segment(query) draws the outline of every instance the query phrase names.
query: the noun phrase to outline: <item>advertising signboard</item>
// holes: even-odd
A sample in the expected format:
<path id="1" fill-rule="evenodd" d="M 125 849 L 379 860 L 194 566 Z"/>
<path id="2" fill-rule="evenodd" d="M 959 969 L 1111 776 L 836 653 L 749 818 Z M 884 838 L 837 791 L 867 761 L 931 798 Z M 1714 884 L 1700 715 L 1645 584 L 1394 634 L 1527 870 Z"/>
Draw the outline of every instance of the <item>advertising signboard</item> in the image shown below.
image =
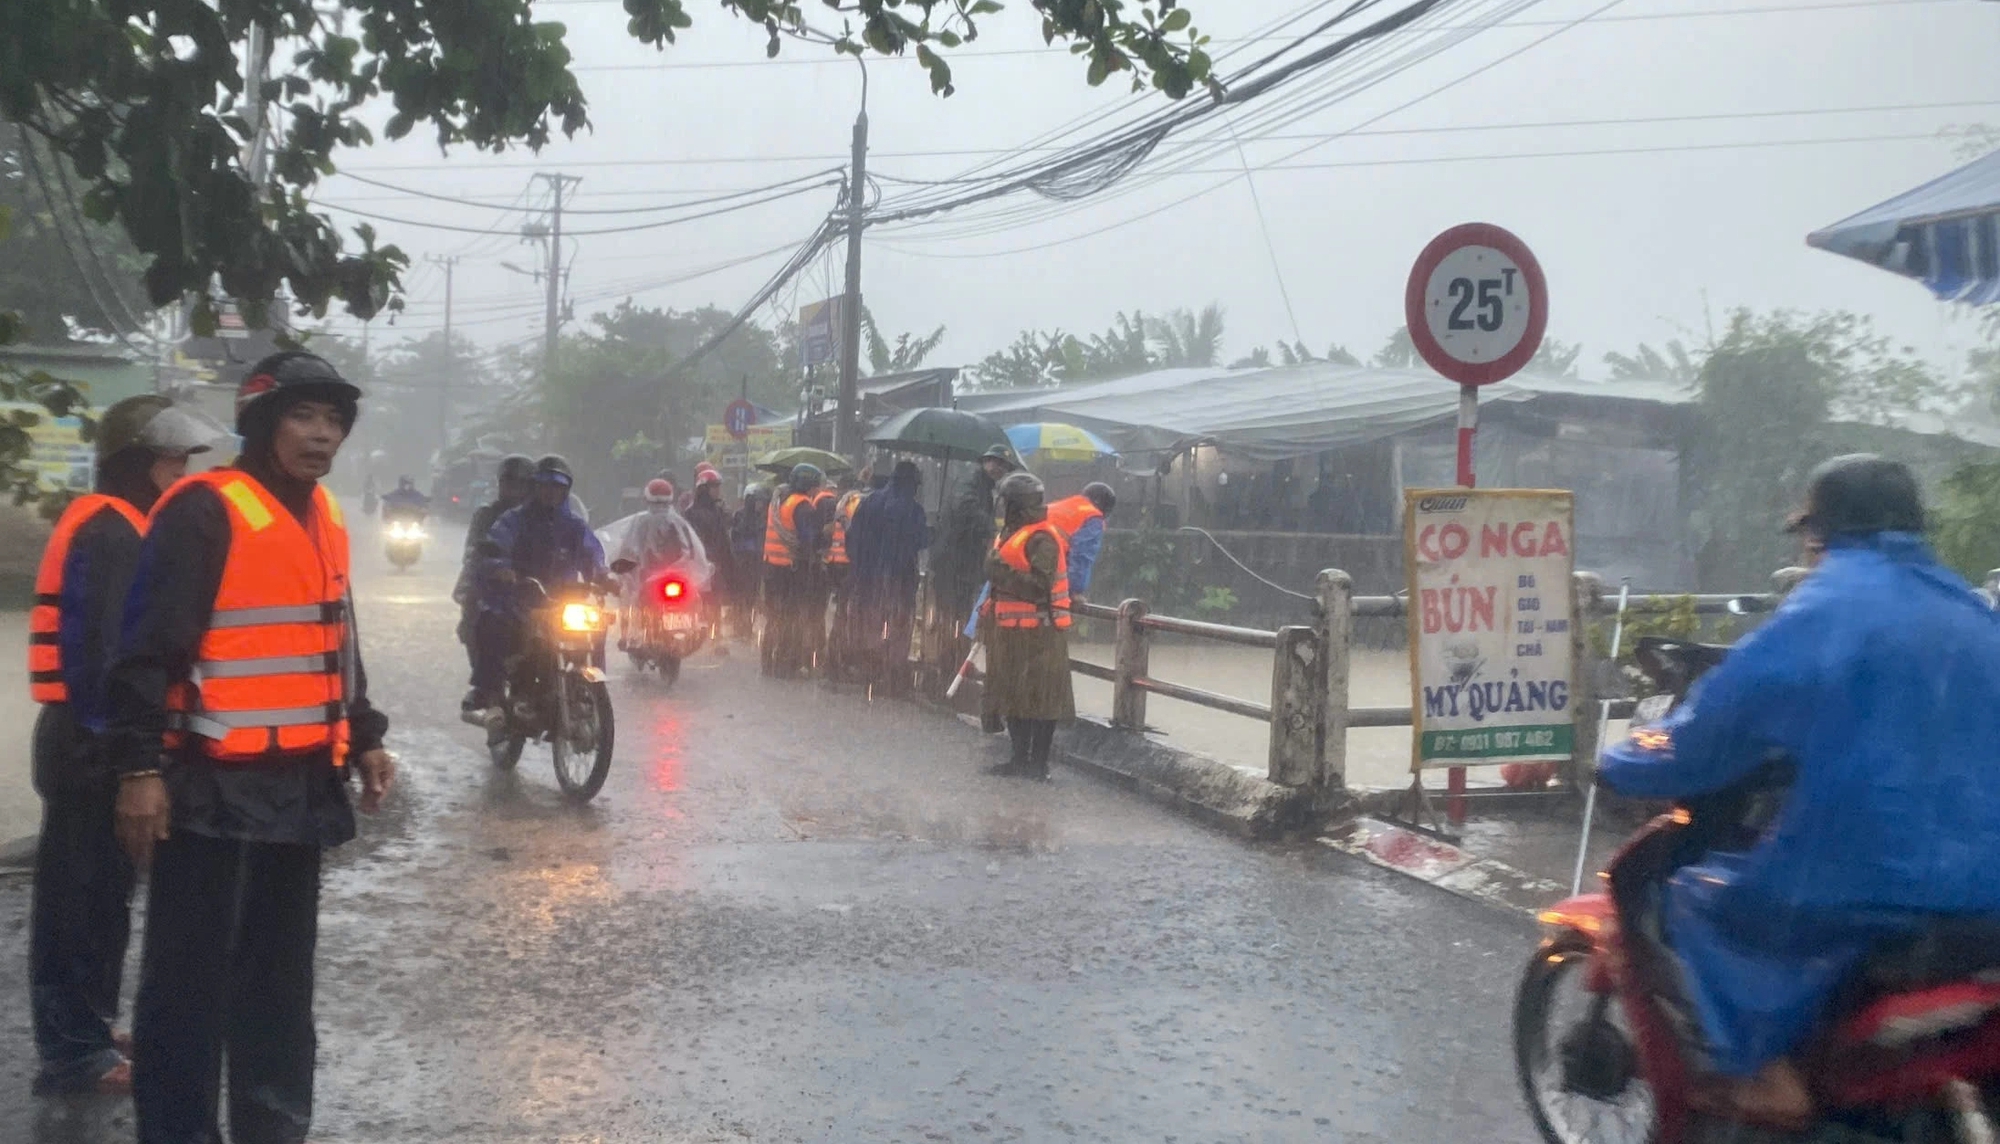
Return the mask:
<path id="1" fill-rule="evenodd" d="M 1574 568 L 1573 502 L 1568 490 L 1460 489 L 1407 489 L 1405 518 L 1409 637 L 1412 665 L 1413 769 L 1561 760 L 1569 758 L 1573 743 L 1572 577 Z"/>

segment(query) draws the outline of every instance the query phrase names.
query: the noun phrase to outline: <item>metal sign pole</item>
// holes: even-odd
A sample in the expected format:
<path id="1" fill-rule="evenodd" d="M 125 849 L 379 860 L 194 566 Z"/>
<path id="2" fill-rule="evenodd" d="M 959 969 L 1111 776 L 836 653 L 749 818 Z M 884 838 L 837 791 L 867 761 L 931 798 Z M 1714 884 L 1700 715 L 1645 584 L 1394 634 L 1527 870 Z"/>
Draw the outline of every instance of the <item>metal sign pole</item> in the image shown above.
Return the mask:
<path id="1" fill-rule="evenodd" d="M 1572 897 L 1580 893 L 1587 856 L 1588 845 L 1593 823 L 1597 784 L 1593 759 L 1591 781 L 1587 793 L 1577 858 L 1572 880 Z M 1610 660 L 1615 667 L 1622 649 L 1622 629 L 1629 597 L 1630 577 L 1622 579 L 1610 650 Z M 1612 700 L 1607 697 L 1601 701 L 1597 741 L 1600 751 L 1607 733 Z M 1579 664 L 1578 670 L 1586 669 L 1585 665 Z"/>
<path id="2" fill-rule="evenodd" d="M 1478 418 L 1478 386 L 1466 384 L 1460 387 L 1457 440 L 1457 485 L 1467 488 L 1476 487 L 1474 448 Z M 1447 818 L 1454 825 L 1462 824 L 1466 818 L 1467 770 L 1463 767 L 1450 767 L 1447 773 Z"/>

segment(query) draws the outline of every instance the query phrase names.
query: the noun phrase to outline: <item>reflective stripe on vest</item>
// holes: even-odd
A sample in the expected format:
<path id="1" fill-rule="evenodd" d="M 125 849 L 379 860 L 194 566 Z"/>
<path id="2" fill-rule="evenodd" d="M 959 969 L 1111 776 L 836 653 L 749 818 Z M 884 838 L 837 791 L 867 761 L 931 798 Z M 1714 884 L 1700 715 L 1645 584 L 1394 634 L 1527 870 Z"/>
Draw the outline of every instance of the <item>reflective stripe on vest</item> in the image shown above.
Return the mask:
<path id="1" fill-rule="evenodd" d="M 229 552 L 190 678 L 169 691 L 168 747 L 186 746 L 194 736 L 202 753 L 219 762 L 243 762 L 272 755 L 330 751 L 337 766 L 344 764 L 349 737 L 346 709 L 354 684 L 350 637 L 347 533 L 338 503 L 324 488 L 315 490 L 308 520 L 302 523 L 254 479 L 236 470 L 217 470 L 188 477 L 161 500 L 163 504 L 194 483 L 210 487 L 222 502 L 231 528 Z"/>
<path id="2" fill-rule="evenodd" d="M 1026 550 L 1029 539 L 1040 532 L 1049 535 L 1057 545 L 1058 559 L 1049 599 L 1046 603 L 1008 598 L 996 589 L 993 594 L 994 618 L 1001 628 L 1040 628 L 1050 618 L 1058 629 L 1068 629 L 1072 623 L 1070 612 L 1071 603 L 1067 572 L 1068 542 L 1062 531 L 1046 520 L 1024 526 L 996 546 L 996 554 L 1011 568 L 1024 574 L 1033 570 Z"/>
<path id="3" fill-rule="evenodd" d="M 828 565 L 845 565 L 849 563 L 846 547 L 848 529 L 863 494 L 860 490 L 851 490 L 841 496 L 835 507 L 831 532 L 832 538 L 829 548 L 827 560 Z"/>
<path id="4" fill-rule="evenodd" d="M 1104 513 L 1086 497 L 1080 494 L 1054 502 L 1047 506 L 1047 519 L 1064 533 L 1066 537 L 1073 538 L 1081 527 L 1090 520 L 1103 518 Z"/>
<path id="5" fill-rule="evenodd" d="M 781 505 L 774 501 L 768 520 L 764 553 L 764 563 L 780 567 L 792 567 L 799 544 L 795 513 L 800 505 L 808 502 L 808 497 L 794 493 L 786 497 Z"/>
<path id="6" fill-rule="evenodd" d="M 112 508 L 140 535 L 144 535 L 145 517 L 123 498 L 94 493 L 76 498 L 61 515 L 42 556 L 35 583 L 35 601 L 29 617 L 29 668 L 32 700 L 41 703 L 64 703 L 69 699 L 63 678 L 60 651 L 61 598 L 66 560 L 77 532 L 102 509 Z M 74 622 L 90 622 L 81 616 Z"/>

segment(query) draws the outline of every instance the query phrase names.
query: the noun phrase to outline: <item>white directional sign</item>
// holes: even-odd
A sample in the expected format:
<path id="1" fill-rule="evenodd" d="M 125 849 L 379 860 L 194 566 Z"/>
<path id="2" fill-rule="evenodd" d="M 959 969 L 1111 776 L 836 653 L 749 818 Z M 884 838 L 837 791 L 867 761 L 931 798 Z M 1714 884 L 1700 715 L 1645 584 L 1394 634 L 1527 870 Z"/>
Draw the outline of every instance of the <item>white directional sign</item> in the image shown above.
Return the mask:
<path id="1" fill-rule="evenodd" d="M 1406 286 L 1406 320 L 1411 338 L 1423 359 L 1445 377 L 1462 385 L 1482 385 L 1504 379 L 1521 369 L 1537 352 L 1547 324 L 1547 288 L 1539 265 L 1524 243 L 1500 227 L 1475 223 L 1454 227 L 1435 238 L 1419 256 Z"/>

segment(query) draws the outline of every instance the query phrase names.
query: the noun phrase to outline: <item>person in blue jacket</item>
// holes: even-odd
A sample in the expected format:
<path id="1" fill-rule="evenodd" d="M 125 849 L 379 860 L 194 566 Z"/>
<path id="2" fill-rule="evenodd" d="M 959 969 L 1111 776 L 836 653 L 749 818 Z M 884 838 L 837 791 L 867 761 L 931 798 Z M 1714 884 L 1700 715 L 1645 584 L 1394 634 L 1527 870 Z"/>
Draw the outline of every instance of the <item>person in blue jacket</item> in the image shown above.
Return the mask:
<path id="1" fill-rule="evenodd" d="M 559 583 L 601 583 L 609 576 L 602 544 L 573 504 L 571 468 L 561 456 L 548 455 L 536 462 L 532 493 L 526 502 L 505 512 L 494 523 L 483 546 L 478 591 L 480 614 L 475 635 L 477 653 L 472 691 L 462 703 L 467 713 L 493 710 L 505 681 L 506 659 L 517 645 L 526 607 L 516 587 L 521 579 L 533 578 L 552 591 Z"/>
<path id="2" fill-rule="evenodd" d="M 1802 1076 L 1787 1059 L 1816 1030 L 1839 986 L 1880 943 L 1921 930 L 1944 915 L 2000 915 L 2000 618 L 1926 547 L 1919 485 L 1908 467 L 1870 454 L 1828 460 L 1810 475 L 1804 509 L 1793 518 L 1814 568 L 1762 627 L 1745 639 L 1661 725 L 1640 728 L 1603 755 L 1600 777 L 1622 794 L 1648 799 L 1683 800 L 1733 787 L 1779 758 L 1794 774 L 1775 821 L 1746 852 L 1709 854 L 1670 876 L 1663 898 L 1664 936 L 1681 963 L 1689 1001 L 1732 1112 L 1770 1123 L 1807 1123 L 1814 1110 Z"/>

